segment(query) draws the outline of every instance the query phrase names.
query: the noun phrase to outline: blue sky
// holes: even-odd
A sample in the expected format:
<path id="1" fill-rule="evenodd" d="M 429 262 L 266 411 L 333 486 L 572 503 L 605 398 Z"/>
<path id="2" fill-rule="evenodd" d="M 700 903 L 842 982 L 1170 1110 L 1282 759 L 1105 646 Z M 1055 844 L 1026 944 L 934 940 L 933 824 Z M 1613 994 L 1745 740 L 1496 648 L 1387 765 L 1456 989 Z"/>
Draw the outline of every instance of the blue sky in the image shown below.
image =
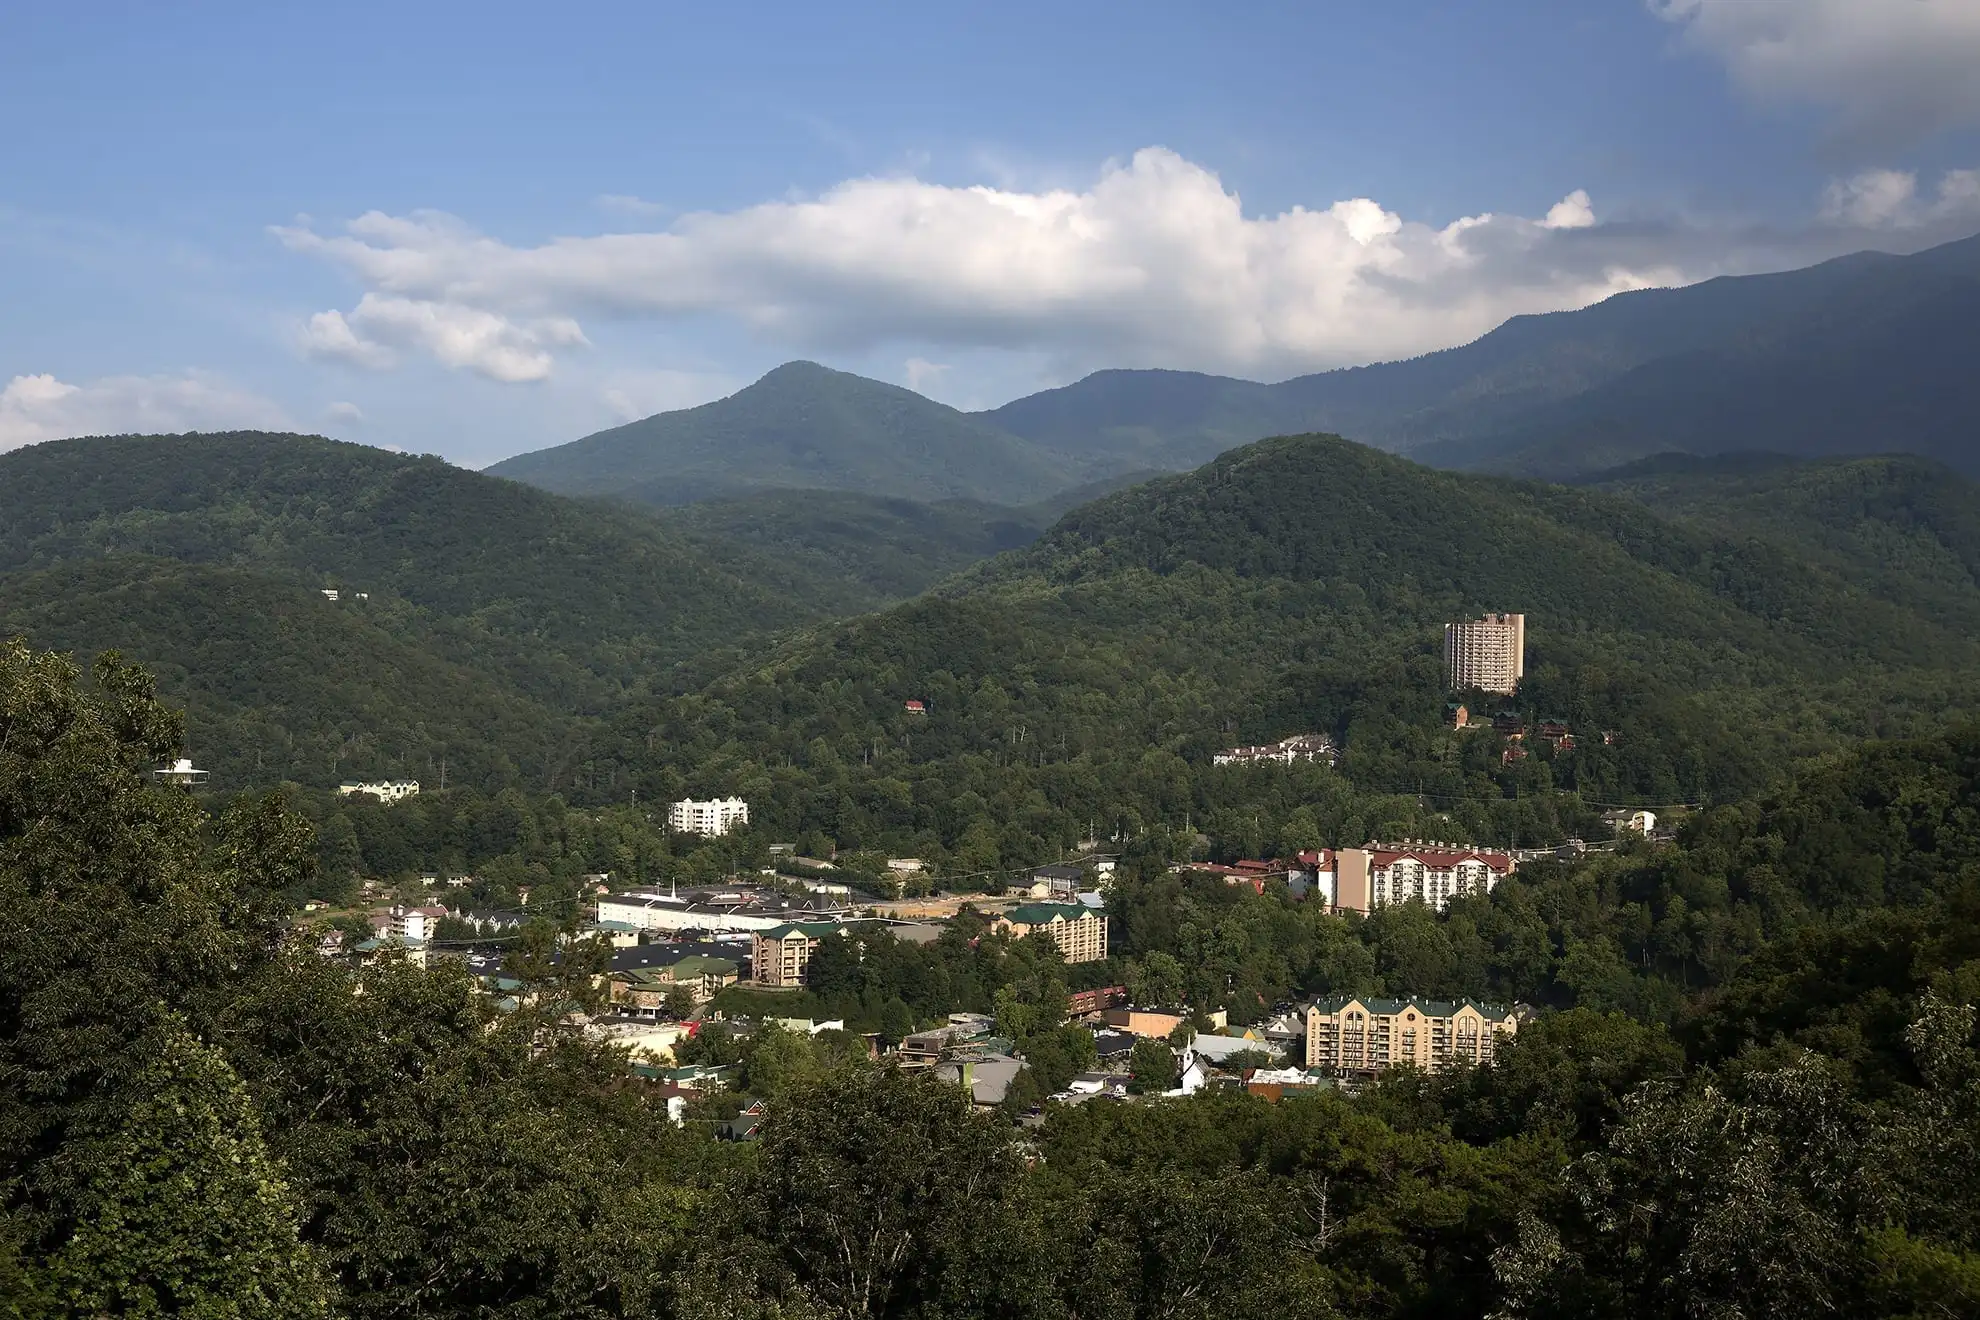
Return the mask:
<path id="1" fill-rule="evenodd" d="M 1183 367 L 1271 378 L 1461 343 L 1517 312 L 1579 305 L 1624 288 L 1801 264 L 1866 245 L 1904 251 L 1980 228 L 1980 0 L 1640 0 L 1274 5 L 582 5 L 74 5 L 12 0 L 0 21 L 0 447 L 87 430 L 280 425 L 483 463 L 661 409 L 717 398 L 790 357 L 810 357 L 978 408 L 1109 365 Z"/>

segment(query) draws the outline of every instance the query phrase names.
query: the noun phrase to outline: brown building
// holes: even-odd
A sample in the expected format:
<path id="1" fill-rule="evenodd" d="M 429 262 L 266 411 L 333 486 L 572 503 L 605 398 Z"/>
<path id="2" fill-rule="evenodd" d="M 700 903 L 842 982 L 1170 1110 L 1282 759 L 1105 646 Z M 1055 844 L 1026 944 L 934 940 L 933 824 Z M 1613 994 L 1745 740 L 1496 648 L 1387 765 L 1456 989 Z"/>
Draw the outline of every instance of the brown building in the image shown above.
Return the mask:
<path id="1" fill-rule="evenodd" d="M 803 985 L 810 957 L 824 936 L 845 930 L 843 923 L 811 922 L 787 924 L 754 933 L 752 941 L 753 954 L 752 980 L 756 985 L 774 987 L 795 987 Z"/>
<path id="2" fill-rule="evenodd" d="M 1407 1063 L 1430 1073 L 1455 1065 L 1488 1063 L 1493 1059 L 1498 1037 L 1515 1035 L 1519 1021 L 1511 1010 L 1472 1001 L 1372 998 L 1330 998 L 1313 1003 L 1307 1014 L 1306 1064 L 1334 1074 L 1370 1076 Z"/>
<path id="3" fill-rule="evenodd" d="M 992 929 L 1006 932 L 1019 939 L 1034 933 L 1048 934 L 1068 964 L 1104 960 L 1108 954 L 1107 919 L 1102 913 L 1079 904 L 1030 903 L 1016 906 L 996 919 Z"/>

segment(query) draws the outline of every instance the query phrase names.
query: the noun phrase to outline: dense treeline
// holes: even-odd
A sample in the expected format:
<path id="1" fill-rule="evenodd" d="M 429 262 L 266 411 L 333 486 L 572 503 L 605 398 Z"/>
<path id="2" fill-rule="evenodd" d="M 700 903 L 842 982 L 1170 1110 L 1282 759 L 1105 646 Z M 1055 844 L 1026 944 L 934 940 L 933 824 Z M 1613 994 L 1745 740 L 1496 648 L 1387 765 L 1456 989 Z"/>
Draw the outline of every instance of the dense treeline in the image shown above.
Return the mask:
<path id="1" fill-rule="evenodd" d="M 280 894 L 308 881 L 310 831 L 275 799 L 237 801 L 217 820 L 141 773 L 182 735 L 137 671 L 107 664 L 87 692 L 62 662 L 14 647 L 0 659 L 0 1305 L 23 1317 L 105 1314 L 547 1316 L 1206 1316 L 1252 1310 L 1319 1316 L 1681 1316 L 1958 1315 L 1980 1306 L 1980 923 L 1979 732 L 1868 749 L 1761 800 L 1705 815 L 1676 848 L 1600 862 L 1505 903 L 1565 904 L 1580 887 L 1591 919 L 1643 902 L 1652 934 L 1678 910 L 1728 911 L 1755 943 L 1703 979 L 1681 950 L 1649 947 L 1616 975 L 1686 987 L 1672 1027 L 1584 1005 L 1530 1021 L 1491 1068 L 1270 1105 L 1242 1095 L 1053 1110 L 1028 1147 L 1005 1118 L 968 1113 L 960 1090 L 816 1051 L 802 1067 L 786 1043 L 752 1061 L 774 1104 L 760 1144 L 725 1148 L 701 1121 L 678 1129 L 618 1057 L 563 1032 L 556 1011 L 494 1016 L 459 971 L 385 964 L 357 973 L 272 940 Z M 1072 1045 L 1034 1010 L 1068 981 L 1037 945 L 983 950 L 997 964 L 991 1008 L 1040 1057 Z M 1220 896 L 1195 889 L 1122 916 L 1139 955 L 1149 960 Z M 1157 929 L 1167 907 L 1182 908 L 1173 937 Z"/>
<path id="2" fill-rule="evenodd" d="M 305 435 L 234 434 L 98 437 L 30 446 L 0 457 L 0 600 L 10 632 L 87 655 L 112 647 L 156 665 L 168 692 L 197 712 L 201 759 L 235 786 L 401 774 L 436 779 L 443 759 L 455 783 L 609 793 L 616 781 L 589 782 L 572 767 L 585 759 L 593 719 L 633 694 L 695 686 L 769 632 L 871 606 L 870 590 L 707 532 L 691 537 L 635 512 L 566 499 L 444 463 Z"/>

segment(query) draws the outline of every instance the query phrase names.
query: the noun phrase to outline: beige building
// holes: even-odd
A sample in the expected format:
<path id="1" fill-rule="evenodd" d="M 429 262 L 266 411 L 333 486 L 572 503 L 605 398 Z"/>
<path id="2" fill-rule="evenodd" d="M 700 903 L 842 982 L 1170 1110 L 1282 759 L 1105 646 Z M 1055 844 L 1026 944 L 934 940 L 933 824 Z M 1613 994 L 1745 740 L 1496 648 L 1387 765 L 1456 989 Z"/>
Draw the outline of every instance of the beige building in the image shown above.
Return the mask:
<path id="1" fill-rule="evenodd" d="M 1406 1063 L 1431 1073 L 1455 1065 L 1491 1063 L 1499 1036 L 1515 1035 L 1518 1023 L 1512 1010 L 1466 1000 L 1453 1003 L 1421 999 L 1335 998 L 1315 1002 L 1307 1012 L 1306 1065 L 1338 1075 L 1369 1076 Z"/>
<path id="2" fill-rule="evenodd" d="M 1104 960 L 1108 955 L 1107 918 L 1097 910 L 1078 904 L 1031 903 L 1017 906 L 997 918 L 992 929 L 1006 932 L 1019 939 L 1034 933 L 1043 933 L 1051 938 L 1068 964 Z"/>
<path id="3" fill-rule="evenodd" d="M 1448 684 L 1454 690 L 1479 690 L 1506 695 L 1513 694 L 1524 671 L 1524 614 L 1495 612 L 1474 620 L 1446 624 L 1445 653 Z"/>
<path id="4" fill-rule="evenodd" d="M 755 985 L 774 987 L 796 987 L 803 985 L 808 964 L 821 939 L 831 933 L 845 931 L 843 923 L 825 922 L 787 924 L 754 933 L 752 941 L 753 953 L 752 980 Z"/>

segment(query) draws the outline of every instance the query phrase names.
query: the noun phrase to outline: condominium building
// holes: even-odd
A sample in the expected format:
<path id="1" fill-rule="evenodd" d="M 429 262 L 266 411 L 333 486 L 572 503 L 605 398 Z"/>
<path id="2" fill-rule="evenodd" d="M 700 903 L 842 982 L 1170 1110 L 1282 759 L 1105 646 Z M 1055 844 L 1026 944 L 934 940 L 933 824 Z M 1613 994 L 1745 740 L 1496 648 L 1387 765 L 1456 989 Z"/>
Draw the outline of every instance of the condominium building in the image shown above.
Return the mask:
<path id="1" fill-rule="evenodd" d="M 1410 841 L 1393 844 L 1371 843 L 1361 848 L 1323 849 L 1299 853 L 1287 877 L 1298 893 L 1315 895 L 1332 908 L 1366 913 L 1385 906 L 1412 901 L 1422 902 L 1442 912 L 1454 897 L 1483 896 L 1514 871 L 1517 861 L 1506 852 Z"/>
<path id="2" fill-rule="evenodd" d="M 1068 964 L 1104 960 L 1108 955 L 1108 937 L 1107 918 L 1098 910 L 1079 904 L 1032 903 L 1016 906 L 996 919 L 992 929 L 1006 932 L 1019 939 L 1034 933 L 1043 933 L 1050 937 Z"/>
<path id="3" fill-rule="evenodd" d="M 834 922 L 807 922 L 788 924 L 754 933 L 752 939 L 752 980 L 756 985 L 772 987 L 796 987 L 804 984 L 809 961 L 824 937 L 834 933 L 845 933 L 846 925 Z"/>
<path id="4" fill-rule="evenodd" d="M 1491 613 L 1474 620 L 1445 624 L 1445 655 L 1448 684 L 1454 690 L 1477 690 L 1508 695 L 1513 694 L 1524 671 L 1524 613 Z"/>
<path id="5" fill-rule="evenodd" d="M 1465 1000 L 1454 1002 L 1419 999 L 1341 997 L 1319 1000 L 1307 1012 L 1306 1064 L 1339 1076 L 1372 1076 L 1397 1065 L 1411 1065 L 1430 1073 L 1450 1067 L 1491 1063 L 1499 1038 L 1515 1035 L 1519 1022 L 1512 1009 Z"/>
<path id="6" fill-rule="evenodd" d="M 420 790 L 419 782 L 411 780 L 383 780 L 379 781 L 342 781 L 337 791 L 340 796 L 364 795 L 373 797 L 383 803 L 393 803 L 418 794 Z"/>
<path id="7" fill-rule="evenodd" d="M 749 823 L 749 806 L 740 797 L 702 801 L 689 799 L 671 803 L 668 812 L 668 828 L 676 833 L 710 836 L 724 835 L 736 828 Z"/>

